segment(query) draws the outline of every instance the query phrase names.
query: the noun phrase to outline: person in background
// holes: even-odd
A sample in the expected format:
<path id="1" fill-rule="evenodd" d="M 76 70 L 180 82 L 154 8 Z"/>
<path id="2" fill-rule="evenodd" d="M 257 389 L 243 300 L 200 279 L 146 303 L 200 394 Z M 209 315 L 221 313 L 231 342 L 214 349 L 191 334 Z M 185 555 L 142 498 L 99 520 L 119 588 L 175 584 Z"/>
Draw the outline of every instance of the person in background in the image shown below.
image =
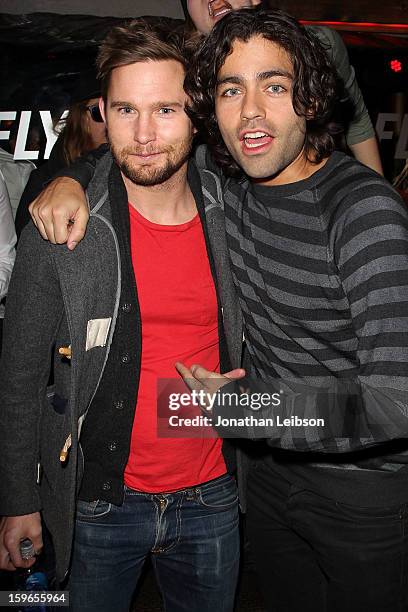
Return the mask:
<path id="1" fill-rule="evenodd" d="M 1 353 L 3 320 L 4 316 L 4 298 L 6 297 L 15 258 L 15 251 L 16 237 L 11 207 L 8 193 L 6 185 L 0 174 L 0 355 Z"/>
<path id="2" fill-rule="evenodd" d="M 13 217 L 15 219 L 18 206 L 22 195 L 29 179 L 30 175 L 36 168 L 35 164 L 28 160 L 15 160 L 12 153 L 0 147 L 0 176 L 6 185 Z"/>
<path id="3" fill-rule="evenodd" d="M 347 50 L 341 37 L 336 31 L 328 27 L 315 25 L 305 25 L 306 29 L 312 32 L 317 36 L 335 67 L 344 88 L 344 101 L 351 107 L 345 131 L 346 143 L 351 152 L 357 160 L 375 170 L 380 174 L 383 174 L 382 166 L 375 132 L 356 78 L 354 68 L 350 65 Z M 183 0 L 183 4 L 198 31 L 205 34 L 209 33 L 215 24 L 226 15 L 233 10 L 261 5 L 265 8 L 273 7 L 273 0 L 232 0 L 228 2 L 224 0 Z"/>
<path id="4" fill-rule="evenodd" d="M 57 173 L 63 168 L 72 164 L 75 160 L 106 143 L 106 130 L 98 105 L 100 93 L 100 85 L 96 78 L 94 69 L 81 74 L 74 92 L 67 119 L 60 135 L 52 151 L 49 161 L 32 172 L 20 200 L 15 220 L 16 233 L 19 240 L 21 232 L 30 219 L 28 205 L 43 189 L 44 185 Z"/>
<path id="5" fill-rule="evenodd" d="M 106 130 L 104 122 L 99 109 L 100 85 L 93 73 L 82 76 L 76 92 L 74 96 L 62 134 L 62 156 L 66 165 L 70 165 L 79 157 L 92 150 L 98 148 L 101 144 L 106 143 Z"/>

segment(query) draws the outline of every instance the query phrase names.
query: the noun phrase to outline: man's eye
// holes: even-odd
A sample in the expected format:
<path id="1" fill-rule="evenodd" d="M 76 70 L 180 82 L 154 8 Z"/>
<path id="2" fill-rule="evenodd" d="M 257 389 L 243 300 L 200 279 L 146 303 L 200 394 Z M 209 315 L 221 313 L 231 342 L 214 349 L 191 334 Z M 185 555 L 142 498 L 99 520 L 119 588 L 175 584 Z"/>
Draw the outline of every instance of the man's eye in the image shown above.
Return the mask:
<path id="1" fill-rule="evenodd" d="M 169 108 L 165 107 L 160 109 L 159 108 L 159 113 L 162 114 L 166 115 L 171 114 L 175 112 L 174 109 Z"/>
<path id="2" fill-rule="evenodd" d="M 268 90 L 272 93 L 277 94 L 286 91 L 284 87 L 280 85 L 275 84 L 268 86 Z"/>
<path id="3" fill-rule="evenodd" d="M 224 97 L 232 97 L 238 94 L 240 90 L 238 88 L 234 88 L 232 87 L 223 91 L 221 94 Z"/>
<path id="4" fill-rule="evenodd" d="M 134 110 L 130 107 L 119 107 L 119 109 L 118 109 L 121 115 L 131 114 L 133 111 Z"/>

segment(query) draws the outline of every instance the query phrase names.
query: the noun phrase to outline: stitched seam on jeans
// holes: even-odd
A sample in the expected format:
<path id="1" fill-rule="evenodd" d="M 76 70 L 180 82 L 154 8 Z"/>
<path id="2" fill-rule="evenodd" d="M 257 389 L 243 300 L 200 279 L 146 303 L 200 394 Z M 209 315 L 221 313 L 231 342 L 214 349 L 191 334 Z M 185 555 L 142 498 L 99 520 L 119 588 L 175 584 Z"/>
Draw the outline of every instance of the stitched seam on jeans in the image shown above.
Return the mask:
<path id="1" fill-rule="evenodd" d="M 77 512 L 76 516 L 79 521 L 85 522 L 90 521 L 94 521 L 107 515 L 111 510 L 112 504 L 108 502 L 108 506 L 106 510 L 102 513 L 94 514 L 98 504 L 100 500 L 95 500 L 88 503 L 92 504 L 92 514 L 81 514 L 81 511 Z"/>
<path id="2" fill-rule="evenodd" d="M 155 541 L 151 550 L 151 552 L 155 552 L 155 550 L 158 546 L 158 542 L 160 533 L 161 519 L 161 515 L 159 515 L 159 511 L 158 506 L 154 500 L 153 495 L 151 498 L 151 502 L 153 505 L 155 509 L 156 515 L 156 527 L 155 531 L 156 533 L 155 537 Z"/>
<path id="3" fill-rule="evenodd" d="M 158 552 L 167 552 L 171 550 L 176 546 L 177 546 L 180 540 L 181 524 L 181 507 L 183 499 L 183 496 L 180 496 L 179 500 L 176 507 L 176 532 L 174 540 L 169 546 L 165 548 L 161 548 Z"/>
<path id="4" fill-rule="evenodd" d="M 202 492 L 200 491 L 198 498 L 199 502 L 199 504 L 206 508 L 215 510 L 220 509 L 220 510 L 229 508 L 236 504 L 238 501 L 238 496 L 236 495 L 234 499 L 230 502 L 226 504 L 222 504 L 212 505 L 205 503 L 202 496 Z"/>

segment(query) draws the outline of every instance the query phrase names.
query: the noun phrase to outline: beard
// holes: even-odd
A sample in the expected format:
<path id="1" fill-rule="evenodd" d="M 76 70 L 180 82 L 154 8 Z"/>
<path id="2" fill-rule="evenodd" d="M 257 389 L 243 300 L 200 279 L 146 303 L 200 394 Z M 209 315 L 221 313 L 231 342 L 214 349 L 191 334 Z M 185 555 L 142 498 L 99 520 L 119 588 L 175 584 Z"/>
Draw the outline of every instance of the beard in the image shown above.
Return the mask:
<path id="1" fill-rule="evenodd" d="M 111 143 L 111 148 L 112 154 L 123 175 L 135 184 L 142 186 L 153 186 L 162 184 L 172 177 L 184 164 L 188 159 L 190 155 L 192 147 L 192 139 L 188 138 L 173 146 L 162 147 L 158 150 L 150 150 L 149 148 L 125 147 L 120 149 Z M 152 154 L 159 152 L 162 154 L 160 161 L 147 161 L 144 163 L 138 163 L 133 156 L 139 154 Z"/>

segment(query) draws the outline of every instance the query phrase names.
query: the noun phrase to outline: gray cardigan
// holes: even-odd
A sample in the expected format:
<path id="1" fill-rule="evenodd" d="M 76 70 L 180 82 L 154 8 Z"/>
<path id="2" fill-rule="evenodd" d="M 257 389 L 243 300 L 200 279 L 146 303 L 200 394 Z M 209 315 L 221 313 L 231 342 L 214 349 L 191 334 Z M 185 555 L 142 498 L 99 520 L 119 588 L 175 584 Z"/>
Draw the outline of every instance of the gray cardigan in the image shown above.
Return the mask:
<path id="1" fill-rule="evenodd" d="M 32 224 L 22 234 L 8 296 L 2 360 L 0 371 L 0 485 L 0 515 L 23 515 L 41 510 L 52 536 L 55 548 L 57 581 L 62 581 L 67 574 L 71 553 L 75 515 L 76 497 L 83 467 L 80 447 L 78 442 L 81 425 L 102 377 L 115 327 L 120 297 L 121 267 L 117 238 L 110 221 L 110 204 L 107 189 L 107 178 L 113 161 L 109 153 L 99 163 L 88 190 L 91 214 L 86 236 L 72 253 L 64 245 L 54 246 L 43 240 Z M 223 218 L 221 189 L 215 174 L 201 172 L 206 220 L 216 269 L 228 350 L 233 368 L 241 365 L 242 321 L 228 262 Z M 51 353 L 54 360 L 54 390 L 47 394 L 47 382 Z M 70 345 L 72 349 L 71 364 L 58 354 L 58 347 Z M 60 462 L 60 453 L 70 435 L 71 443 L 66 462 Z M 219 199 L 213 199 L 214 180 L 218 186 Z M 69 398 L 68 405 L 62 405 L 63 398 Z"/>

